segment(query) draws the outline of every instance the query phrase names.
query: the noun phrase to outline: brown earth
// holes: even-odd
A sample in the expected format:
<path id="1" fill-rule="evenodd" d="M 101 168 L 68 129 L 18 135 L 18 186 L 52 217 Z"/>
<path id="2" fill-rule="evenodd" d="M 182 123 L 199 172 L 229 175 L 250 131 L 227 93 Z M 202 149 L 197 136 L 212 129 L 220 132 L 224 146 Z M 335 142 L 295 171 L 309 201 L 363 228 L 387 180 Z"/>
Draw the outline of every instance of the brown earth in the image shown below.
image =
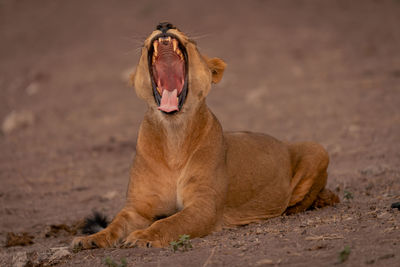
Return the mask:
<path id="1" fill-rule="evenodd" d="M 124 257 L 130 266 L 329 266 L 342 262 L 346 266 L 400 266 L 400 211 L 389 207 L 400 198 L 400 1 L 320 1 L 316 0 L 270 1 L 121 1 L 1 0 L 0 5 L 0 120 L 3 130 L 0 141 L 0 266 L 48 265 L 73 266 L 104 266 L 107 258 L 119 263 Z M 169 20 L 197 39 L 201 52 L 225 59 L 228 65 L 223 81 L 213 88 L 207 102 L 226 130 L 248 130 L 268 133 L 280 139 L 289 141 L 312 140 L 322 143 L 331 155 L 328 187 L 337 191 L 342 201 L 336 206 L 289 216 L 283 216 L 260 223 L 215 233 L 209 236 L 192 240 L 193 249 L 173 253 L 171 249 L 99 249 L 70 253 L 66 249 L 76 232 L 77 224 L 94 209 L 104 212 L 111 219 L 123 205 L 130 164 L 134 155 L 136 134 L 146 107 L 127 85 L 127 74 L 135 68 L 141 43 L 160 20 Z M 18 238 L 33 236 L 33 245 L 7 247 L 7 236 Z"/>

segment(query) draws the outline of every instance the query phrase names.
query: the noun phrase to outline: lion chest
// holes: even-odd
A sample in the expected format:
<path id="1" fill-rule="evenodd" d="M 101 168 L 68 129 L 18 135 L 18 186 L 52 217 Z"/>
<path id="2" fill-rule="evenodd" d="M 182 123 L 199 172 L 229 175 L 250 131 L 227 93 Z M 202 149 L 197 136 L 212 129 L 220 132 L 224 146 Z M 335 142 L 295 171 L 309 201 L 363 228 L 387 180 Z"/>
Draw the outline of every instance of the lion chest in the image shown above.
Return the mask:
<path id="1" fill-rule="evenodd" d="M 167 175 L 161 173 L 157 175 L 148 177 L 148 178 L 134 183 L 135 188 L 132 192 L 135 200 L 135 207 L 141 214 L 145 214 L 149 218 L 161 218 L 170 216 L 183 209 L 183 201 L 180 192 L 176 176 L 172 174 Z"/>

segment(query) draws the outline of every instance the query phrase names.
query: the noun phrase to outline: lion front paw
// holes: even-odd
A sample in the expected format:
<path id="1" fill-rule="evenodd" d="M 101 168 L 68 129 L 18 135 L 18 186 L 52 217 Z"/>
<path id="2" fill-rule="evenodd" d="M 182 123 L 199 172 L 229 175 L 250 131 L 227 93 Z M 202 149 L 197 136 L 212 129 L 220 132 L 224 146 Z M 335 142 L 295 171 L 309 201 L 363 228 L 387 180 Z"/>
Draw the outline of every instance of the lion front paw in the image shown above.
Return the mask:
<path id="1" fill-rule="evenodd" d="M 148 230 L 137 230 L 128 235 L 128 237 L 123 241 L 122 246 L 122 247 L 126 248 L 133 247 L 140 247 L 144 248 L 149 247 L 163 247 L 164 245 L 158 237 L 157 235 Z"/>
<path id="2" fill-rule="evenodd" d="M 110 247 L 114 244 L 111 244 L 107 238 L 106 234 L 101 233 L 97 233 L 92 235 L 87 236 L 77 237 L 73 239 L 71 246 L 74 249 L 84 249 L 99 248 L 103 248 Z"/>

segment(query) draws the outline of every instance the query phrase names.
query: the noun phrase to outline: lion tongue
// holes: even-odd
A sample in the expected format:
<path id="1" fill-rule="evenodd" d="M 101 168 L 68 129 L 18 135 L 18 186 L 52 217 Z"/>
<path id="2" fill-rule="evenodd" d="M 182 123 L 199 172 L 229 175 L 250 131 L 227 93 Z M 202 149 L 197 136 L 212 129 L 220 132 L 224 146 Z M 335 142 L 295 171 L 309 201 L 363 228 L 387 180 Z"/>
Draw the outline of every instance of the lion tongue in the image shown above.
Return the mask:
<path id="1" fill-rule="evenodd" d="M 159 107 L 157 108 L 165 112 L 179 111 L 178 106 L 177 89 L 175 89 L 172 91 L 171 91 L 164 89 L 162 93 L 161 102 Z"/>

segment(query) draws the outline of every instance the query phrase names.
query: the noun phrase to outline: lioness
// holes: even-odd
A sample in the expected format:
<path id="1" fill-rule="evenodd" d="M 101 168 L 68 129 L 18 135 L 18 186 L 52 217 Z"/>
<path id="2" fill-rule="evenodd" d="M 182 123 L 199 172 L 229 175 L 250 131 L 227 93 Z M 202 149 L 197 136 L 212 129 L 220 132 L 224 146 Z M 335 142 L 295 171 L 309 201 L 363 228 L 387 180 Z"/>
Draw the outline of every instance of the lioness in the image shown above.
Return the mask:
<path id="1" fill-rule="evenodd" d="M 194 237 L 200 237 L 222 228 L 246 224 L 281 215 L 303 211 L 311 207 L 320 207 L 338 202 L 338 197 L 325 187 L 327 179 L 328 155 L 321 145 L 314 143 L 284 143 L 264 134 L 244 132 L 224 132 L 219 122 L 206 105 L 205 98 L 211 89 L 211 83 L 217 83 L 221 80 L 226 64 L 220 58 L 209 58 L 200 54 L 194 41 L 169 23 L 160 23 L 145 41 L 141 53 L 141 57 L 132 80 L 138 96 L 147 102 L 148 108 L 139 130 L 135 158 L 131 172 L 125 207 L 116 216 L 109 226 L 100 232 L 84 237 L 78 237 L 73 240 L 72 246 L 86 248 L 114 246 L 121 242 L 124 247 L 141 246 L 164 247 L 184 233 Z"/>

